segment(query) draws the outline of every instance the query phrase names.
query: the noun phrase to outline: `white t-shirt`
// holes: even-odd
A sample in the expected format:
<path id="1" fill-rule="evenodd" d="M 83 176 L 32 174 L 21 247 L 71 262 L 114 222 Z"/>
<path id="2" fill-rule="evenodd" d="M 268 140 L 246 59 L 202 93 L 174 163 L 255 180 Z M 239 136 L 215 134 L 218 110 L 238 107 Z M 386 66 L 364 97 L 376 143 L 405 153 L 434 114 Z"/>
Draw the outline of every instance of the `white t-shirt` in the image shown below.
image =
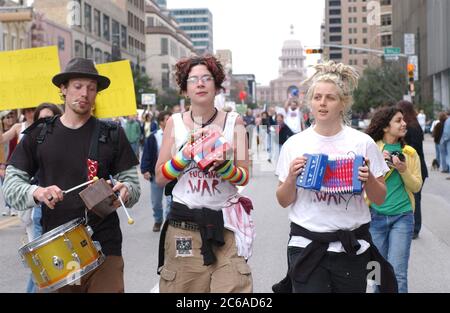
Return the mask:
<path id="1" fill-rule="evenodd" d="M 295 110 L 291 110 L 291 109 L 292 108 L 288 107 L 285 117 L 284 121 L 287 126 L 293 131 L 291 132 L 297 133 L 301 132 L 301 124 L 302 114 L 299 108 Z"/>
<path id="2" fill-rule="evenodd" d="M 293 222 L 311 231 L 325 233 L 340 230 L 353 230 L 371 221 L 370 212 L 363 195 L 335 195 L 297 188 L 297 200 L 290 206 L 289 219 Z M 276 171 L 280 181 L 284 182 L 288 175 L 290 165 L 294 159 L 305 154 L 326 154 L 330 156 L 354 154 L 364 156 L 370 160 L 370 170 L 375 177 L 380 177 L 389 171 L 382 154 L 371 137 L 345 125 L 342 131 L 335 135 L 329 137 L 320 135 L 311 127 L 304 131 L 289 138 L 281 150 Z M 292 236 L 289 246 L 305 247 L 312 241 L 304 237 Z M 334 242 L 329 245 L 328 251 L 339 252 L 345 252 L 341 242 Z M 361 254 L 370 246 L 365 240 L 359 240 L 361 247 L 357 253 Z"/>

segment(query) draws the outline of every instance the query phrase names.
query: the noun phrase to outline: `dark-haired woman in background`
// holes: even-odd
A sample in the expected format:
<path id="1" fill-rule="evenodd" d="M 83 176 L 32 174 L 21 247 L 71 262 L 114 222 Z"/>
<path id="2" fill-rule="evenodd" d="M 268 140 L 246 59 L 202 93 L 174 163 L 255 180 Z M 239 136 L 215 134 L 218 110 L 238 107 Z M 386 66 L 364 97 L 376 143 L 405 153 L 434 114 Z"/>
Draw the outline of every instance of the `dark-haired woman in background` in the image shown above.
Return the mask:
<path id="1" fill-rule="evenodd" d="M 414 193 L 415 202 L 414 221 L 414 230 L 413 239 L 418 238 L 419 233 L 421 229 L 422 222 L 421 211 L 421 191 L 426 178 L 428 177 L 428 172 L 424 157 L 423 146 L 424 134 L 421 127 L 418 122 L 417 118 L 417 114 L 411 102 L 405 101 L 401 101 L 397 103 L 397 107 L 403 112 L 403 118 L 407 125 L 407 132 L 404 138 L 406 144 L 407 144 L 414 148 L 419 156 L 421 165 L 421 174 L 423 183 L 421 188 L 419 192 Z"/>
<path id="2" fill-rule="evenodd" d="M 397 280 L 399 293 L 408 293 L 407 277 L 409 257 L 414 225 L 414 198 L 413 193 L 419 191 L 422 185 L 420 169 L 420 159 L 414 148 L 405 144 L 403 139 L 407 131 L 401 110 L 395 107 L 385 107 L 376 112 L 367 130 L 367 134 L 373 138 L 382 152 L 390 170 L 385 176 L 387 192 L 383 205 L 370 204 L 372 220 L 370 230 L 374 243 L 382 255 L 393 267 Z"/>

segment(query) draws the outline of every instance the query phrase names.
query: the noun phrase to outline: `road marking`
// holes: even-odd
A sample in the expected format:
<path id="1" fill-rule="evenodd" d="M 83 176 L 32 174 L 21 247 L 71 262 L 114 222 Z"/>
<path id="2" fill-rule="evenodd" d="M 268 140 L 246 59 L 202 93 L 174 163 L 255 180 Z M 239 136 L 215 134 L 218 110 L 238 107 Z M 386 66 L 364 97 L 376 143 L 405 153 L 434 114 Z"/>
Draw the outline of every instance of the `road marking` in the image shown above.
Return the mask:
<path id="1" fill-rule="evenodd" d="M 12 217 L 7 219 L 3 221 L 0 221 L 0 229 L 4 229 L 8 227 L 16 225 L 20 223 L 20 218 L 18 217 Z"/>

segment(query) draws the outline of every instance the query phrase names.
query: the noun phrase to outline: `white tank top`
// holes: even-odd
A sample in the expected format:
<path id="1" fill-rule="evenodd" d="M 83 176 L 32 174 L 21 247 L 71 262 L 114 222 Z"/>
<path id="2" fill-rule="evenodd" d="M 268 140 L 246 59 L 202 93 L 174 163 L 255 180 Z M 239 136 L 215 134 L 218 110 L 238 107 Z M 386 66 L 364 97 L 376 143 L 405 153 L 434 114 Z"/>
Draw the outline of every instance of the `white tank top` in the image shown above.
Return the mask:
<path id="1" fill-rule="evenodd" d="M 238 191 L 237 187 L 233 185 L 229 182 L 222 179 L 216 172 L 205 173 L 198 168 L 196 163 L 192 161 L 178 178 L 178 181 L 174 188 L 172 193 L 174 201 L 185 205 L 192 209 L 196 209 L 205 207 L 217 211 L 223 208 L 227 200 L 236 195 Z M 172 114 L 174 124 L 175 142 L 177 150 L 185 143 L 188 135 L 188 131 L 182 119 L 181 113 Z M 234 129 L 235 122 L 238 114 L 234 112 L 230 112 L 227 116 L 225 127 L 223 131 L 223 135 L 229 144 L 233 147 Z"/>

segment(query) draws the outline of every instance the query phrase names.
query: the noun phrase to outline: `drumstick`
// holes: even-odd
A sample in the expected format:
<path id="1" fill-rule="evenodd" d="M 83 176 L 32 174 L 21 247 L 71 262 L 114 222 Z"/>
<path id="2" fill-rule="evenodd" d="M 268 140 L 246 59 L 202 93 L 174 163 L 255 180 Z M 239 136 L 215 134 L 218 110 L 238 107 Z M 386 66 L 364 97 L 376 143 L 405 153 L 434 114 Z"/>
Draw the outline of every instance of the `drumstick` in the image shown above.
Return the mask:
<path id="1" fill-rule="evenodd" d="M 76 186 L 67 190 L 63 191 L 63 194 L 66 194 L 71 192 L 84 186 L 92 183 L 98 180 L 98 177 L 96 176 L 91 180 Z"/>
<path id="2" fill-rule="evenodd" d="M 128 224 L 132 225 L 133 223 L 134 225 L 134 220 L 131 218 L 129 213 L 123 202 L 123 201 L 120 195 L 120 192 L 118 192 L 117 196 L 128 218 Z M 115 183 L 115 182 L 111 174 L 110 177 L 111 183 L 114 187 Z"/>

